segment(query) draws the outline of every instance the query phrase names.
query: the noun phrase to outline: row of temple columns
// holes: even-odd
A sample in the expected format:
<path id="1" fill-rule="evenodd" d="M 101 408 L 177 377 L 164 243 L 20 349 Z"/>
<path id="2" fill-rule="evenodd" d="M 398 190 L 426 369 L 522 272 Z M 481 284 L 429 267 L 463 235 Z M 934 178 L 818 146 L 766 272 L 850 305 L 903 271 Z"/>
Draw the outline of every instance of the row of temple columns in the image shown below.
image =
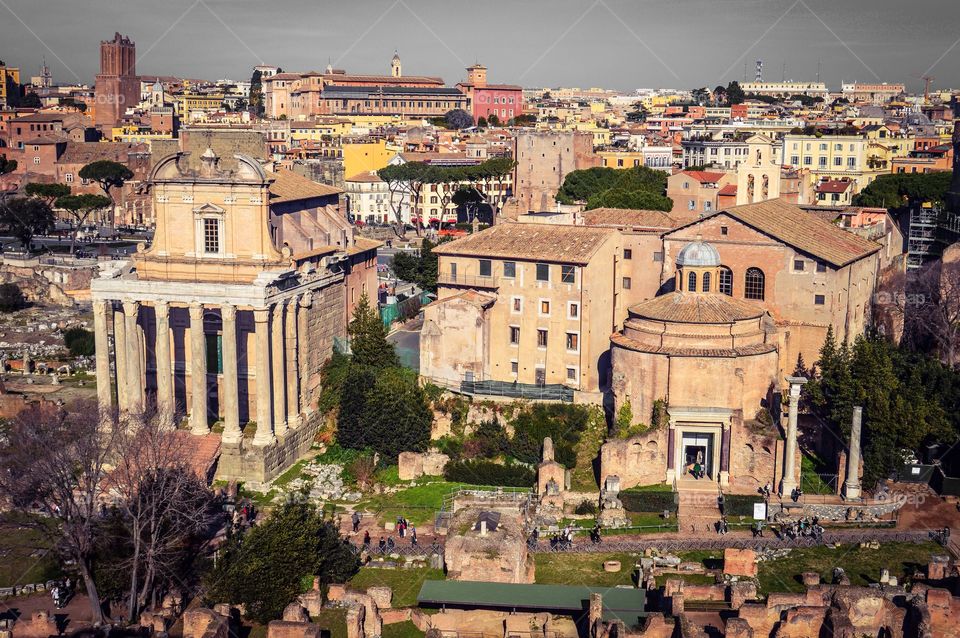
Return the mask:
<path id="1" fill-rule="evenodd" d="M 307 293 L 279 301 L 266 308 L 252 309 L 255 328 L 256 432 L 252 441 L 256 445 L 269 445 L 289 431 L 300 426 L 309 407 L 307 396 L 307 314 L 312 302 L 311 294 Z M 110 385 L 110 358 L 108 313 L 112 313 L 117 391 L 116 398 L 120 411 L 139 412 L 149 407 L 146 389 L 146 334 L 143 329 L 140 302 L 127 300 L 119 304 L 109 301 L 95 301 L 94 306 L 98 400 L 103 408 L 112 407 L 114 400 Z M 208 306 L 195 302 L 189 305 L 190 344 L 190 429 L 195 435 L 209 434 L 207 348 L 204 326 L 205 314 L 211 310 L 219 310 L 222 327 L 222 381 L 220 399 L 223 415 L 223 440 L 226 444 L 241 440 L 237 307 L 231 304 Z M 170 340 L 170 305 L 163 300 L 152 304 L 156 321 L 155 359 L 156 363 L 156 384 L 155 407 L 160 417 L 173 418 L 175 411 L 174 364 Z"/>

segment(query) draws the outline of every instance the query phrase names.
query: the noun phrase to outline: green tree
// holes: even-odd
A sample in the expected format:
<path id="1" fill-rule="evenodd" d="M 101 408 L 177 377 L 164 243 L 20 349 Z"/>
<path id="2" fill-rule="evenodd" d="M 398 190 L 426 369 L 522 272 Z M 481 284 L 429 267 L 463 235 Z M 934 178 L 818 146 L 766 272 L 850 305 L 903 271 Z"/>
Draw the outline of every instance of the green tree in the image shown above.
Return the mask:
<path id="1" fill-rule="evenodd" d="M 486 118 L 481 116 L 478 120 L 476 125 L 480 128 L 487 128 L 488 126 L 488 122 Z"/>
<path id="2" fill-rule="evenodd" d="M 254 70 L 251 77 L 251 85 L 249 93 L 249 107 L 257 117 L 262 117 L 265 111 L 262 86 L 262 74 L 260 70 Z"/>
<path id="3" fill-rule="evenodd" d="M 13 172 L 17 168 L 18 164 L 16 160 L 8 160 L 6 155 L 0 154 L 0 175 L 1 175 Z"/>
<path id="4" fill-rule="evenodd" d="M 614 188 L 589 198 L 587 204 L 587 209 L 604 208 L 642 209 L 670 212 L 674 204 L 671 199 L 663 195 L 647 191 L 631 191 L 619 188 Z"/>
<path id="5" fill-rule="evenodd" d="M 952 174 L 948 170 L 928 173 L 897 173 L 881 175 L 854 197 L 853 203 L 858 206 L 879 207 L 894 209 L 901 208 L 913 202 L 943 202 L 951 180 Z"/>
<path id="6" fill-rule="evenodd" d="M 64 332 L 64 343 L 70 352 L 71 356 L 77 357 L 82 356 L 92 356 L 95 352 L 95 340 L 93 332 L 80 327 L 73 327 Z"/>
<path id="7" fill-rule="evenodd" d="M 36 197 L 44 200 L 52 207 L 58 199 L 70 195 L 71 189 L 67 184 L 51 183 L 28 183 L 25 187 L 26 194 L 32 197 Z"/>
<path id="8" fill-rule="evenodd" d="M 6 232 L 19 240 L 27 253 L 32 250 L 32 240 L 35 235 L 48 232 L 54 228 L 55 216 L 50 206 L 40 199 L 19 197 L 6 200 L 0 204 L 0 225 Z"/>
<path id="9" fill-rule="evenodd" d="M 387 334 L 386 329 L 376 310 L 371 307 L 367 295 L 363 294 L 354 310 L 353 318 L 348 327 L 348 331 L 351 341 L 352 360 L 356 365 L 372 367 L 376 369 L 384 368 L 398 365 L 398 360 L 393 346 L 386 338 Z"/>
<path id="10" fill-rule="evenodd" d="M 27 108 L 33 108 L 37 109 L 42 108 L 43 104 L 39 96 L 35 92 L 31 91 L 26 94 L 21 101 L 20 106 Z"/>
<path id="11" fill-rule="evenodd" d="M 112 206 L 113 202 L 109 197 L 85 193 L 74 195 L 67 195 L 56 200 L 56 207 L 65 211 L 72 217 L 71 241 L 70 250 L 72 255 L 75 251 L 76 239 L 79 231 L 94 212 L 106 209 Z"/>
<path id="12" fill-rule="evenodd" d="M 418 384 L 414 371 L 398 368 L 389 368 L 379 373 L 366 401 L 361 419 L 366 446 L 378 452 L 387 462 L 395 462 L 400 452 L 406 451 L 423 452 L 429 445 L 433 416 L 426 396 Z"/>
<path id="13" fill-rule="evenodd" d="M 212 601 L 224 601 L 245 606 L 247 616 L 263 625 L 280 617 L 285 607 L 303 591 L 303 581 L 310 576 L 316 576 L 322 585 L 346 582 L 359 570 L 359 558 L 348 545 L 344 543 L 335 524 L 324 519 L 316 508 L 306 503 L 286 503 L 279 508 L 262 524 L 254 527 L 244 535 L 228 538 L 215 566 L 206 579 L 207 598 Z"/>
<path id="14" fill-rule="evenodd" d="M 444 120 L 448 128 L 459 130 L 471 127 L 475 124 L 473 118 L 469 113 L 462 109 L 454 109 L 444 114 Z"/>
<path id="15" fill-rule="evenodd" d="M 489 124 L 491 127 L 495 127 L 500 126 L 500 122 L 499 118 L 495 113 L 491 113 L 488 119 Z"/>
<path id="16" fill-rule="evenodd" d="M 694 103 L 698 105 L 702 105 L 706 104 L 709 100 L 709 91 L 706 87 L 702 87 L 693 90 L 691 94 L 692 99 Z"/>
<path id="17" fill-rule="evenodd" d="M 97 160 L 82 167 L 79 172 L 79 176 L 83 179 L 90 180 L 98 183 L 106 196 L 111 197 L 110 189 L 122 187 L 125 182 L 133 178 L 133 173 L 126 165 L 110 160 Z"/>
<path id="18" fill-rule="evenodd" d="M 563 204 L 572 204 L 578 202 L 587 202 L 592 197 L 598 196 L 611 189 L 618 189 L 626 191 L 641 191 L 663 196 L 666 190 L 666 173 L 643 166 L 626 169 L 617 169 L 605 167 L 597 167 L 573 171 L 567 175 L 560 189 L 556 195 L 556 200 Z"/>
<path id="19" fill-rule="evenodd" d="M 26 298 L 18 285 L 14 283 L 5 283 L 0 285 L 0 312 L 10 312 L 24 308 L 27 304 Z"/>
<path id="20" fill-rule="evenodd" d="M 745 101 L 746 97 L 738 81 L 731 81 L 728 85 L 725 91 L 725 96 L 727 104 L 732 105 L 740 104 Z"/>

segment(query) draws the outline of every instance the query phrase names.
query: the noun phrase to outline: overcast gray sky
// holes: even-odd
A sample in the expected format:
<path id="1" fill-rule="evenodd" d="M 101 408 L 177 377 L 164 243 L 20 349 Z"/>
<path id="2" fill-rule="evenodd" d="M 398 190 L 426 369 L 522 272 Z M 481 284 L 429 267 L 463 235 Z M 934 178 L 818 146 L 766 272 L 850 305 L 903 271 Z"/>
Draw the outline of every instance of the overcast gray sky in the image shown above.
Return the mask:
<path id="1" fill-rule="evenodd" d="M 960 88 L 960 0 L 510 0 L 4 0 L 0 0 L 0 59 L 20 67 L 25 77 L 36 74 L 44 54 L 57 81 L 92 83 L 98 64 L 98 43 L 119 30 L 137 43 L 138 72 L 218 79 L 247 79 L 256 63 L 276 64 L 287 70 L 321 69 L 330 61 L 353 72 L 387 73 L 394 49 L 400 50 L 404 74 L 440 75 L 451 85 L 463 77 L 463 66 L 478 61 L 488 65 L 490 82 L 520 83 L 526 86 L 600 86 L 628 91 L 641 87 L 689 88 L 742 79 L 745 70 L 752 80 L 756 59 L 764 60 L 764 79 L 773 80 L 787 79 L 814 80 L 819 60 L 822 80 L 837 89 L 841 81 L 904 82 L 915 91 L 921 89 L 924 72 L 936 76 L 935 86 Z"/>

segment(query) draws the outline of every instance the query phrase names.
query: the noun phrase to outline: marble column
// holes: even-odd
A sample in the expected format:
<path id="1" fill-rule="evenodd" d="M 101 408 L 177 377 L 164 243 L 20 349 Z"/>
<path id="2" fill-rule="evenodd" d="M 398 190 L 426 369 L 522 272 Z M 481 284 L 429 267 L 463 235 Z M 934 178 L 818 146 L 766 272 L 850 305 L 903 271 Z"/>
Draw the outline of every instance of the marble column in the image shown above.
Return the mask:
<path id="1" fill-rule="evenodd" d="M 206 341 L 203 322 L 204 308 L 202 304 L 194 302 L 190 304 L 189 310 L 190 320 L 191 356 L 190 368 L 191 376 L 191 409 L 190 420 L 191 432 L 196 435 L 205 435 L 209 433 L 207 398 L 207 362 Z"/>
<path id="2" fill-rule="evenodd" d="M 113 394 L 111 386 L 109 339 L 107 316 L 109 301 L 96 301 L 93 303 L 94 317 L 95 349 L 98 404 L 102 410 L 109 409 L 113 403 Z"/>
<path id="3" fill-rule="evenodd" d="M 114 345 L 115 378 L 117 388 L 118 406 L 121 411 L 127 410 L 129 405 L 128 396 L 126 354 L 126 324 L 122 306 L 116 305 L 113 311 Z"/>
<path id="4" fill-rule="evenodd" d="M 287 302 L 285 327 L 286 379 L 287 424 L 289 429 L 296 429 L 301 424 L 300 411 L 298 349 L 298 298 L 295 297 Z"/>
<path id="5" fill-rule="evenodd" d="M 676 432 L 675 425 L 671 422 L 668 427 L 667 446 L 667 462 L 666 481 L 672 484 L 676 476 L 675 458 L 676 436 Z"/>
<path id="6" fill-rule="evenodd" d="M 154 304 L 156 320 L 156 341 L 155 345 L 157 392 L 157 409 L 161 419 L 172 420 L 174 413 L 174 401 L 170 336 L 169 305 L 166 301 L 159 301 Z"/>
<path id="7" fill-rule="evenodd" d="M 861 498 L 862 492 L 859 479 L 861 447 L 862 406 L 854 406 L 853 411 L 846 475 L 844 487 L 844 499 L 849 500 L 856 500 Z"/>
<path id="8" fill-rule="evenodd" d="M 255 322 L 256 358 L 255 364 L 256 372 L 256 421 L 257 425 L 253 443 L 260 446 L 268 445 L 274 442 L 276 437 L 273 429 L 271 395 L 271 366 L 270 343 L 270 309 L 256 309 L 254 313 Z"/>
<path id="9" fill-rule="evenodd" d="M 311 410 L 308 392 L 309 372 L 308 363 L 309 359 L 308 352 L 309 347 L 308 316 L 309 310 L 313 302 L 312 292 L 301 295 L 297 309 L 298 333 L 298 354 L 297 361 L 299 368 L 299 380 L 300 384 L 299 393 L 300 414 L 307 415 Z"/>
<path id="10" fill-rule="evenodd" d="M 720 471 L 718 476 L 720 485 L 726 488 L 729 484 L 731 445 L 731 424 L 728 422 L 724 422 L 721 427 Z"/>
<path id="11" fill-rule="evenodd" d="M 789 388 L 788 424 L 786 436 L 783 473 L 780 492 L 781 497 L 789 497 L 793 490 L 797 487 L 796 474 L 797 430 L 798 404 L 802 386 L 808 381 L 805 377 L 787 377 Z"/>
<path id="12" fill-rule="evenodd" d="M 285 305 L 282 301 L 273 305 L 273 313 L 271 325 L 271 353 L 272 367 L 271 374 L 273 389 L 273 407 L 274 431 L 277 436 L 283 436 L 288 430 L 286 414 L 286 373 L 284 331 L 284 317 Z"/>
<path id="13" fill-rule="evenodd" d="M 236 307 L 230 304 L 223 304 L 221 308 L 222 327 L 223 379 L 223 394 L 221 402 L 223 407 L 224 417 L 224 428 L 222 441 L 226 443 L 236 443 L 243 437 L 239 424 L 239 382 Z"/>
<path id="14" fill-rule="evenodd" d="M 141 412 L 144 407 L 144 380 L 141 370 L 141 351 L 138 326 L 139 302 L 133 301 L 124 301 L 123 306 L 125 325 L 126 379 L 128 403 L 127 410 L 136 413 Z"/>

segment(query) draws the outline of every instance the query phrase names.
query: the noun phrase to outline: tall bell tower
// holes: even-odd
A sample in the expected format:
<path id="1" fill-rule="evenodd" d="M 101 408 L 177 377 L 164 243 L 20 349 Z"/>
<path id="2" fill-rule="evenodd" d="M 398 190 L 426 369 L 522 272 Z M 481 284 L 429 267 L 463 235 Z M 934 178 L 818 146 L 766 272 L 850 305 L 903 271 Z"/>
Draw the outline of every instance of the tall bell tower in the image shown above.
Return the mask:
<path id="1" fill-rule="evenodd" d="M 402 72 L 401 61 L 397 51 L 395 49 L 395 52 L 391 62 L 391 76 L 395 78 L 399 78 L 402 76 Z"/>

